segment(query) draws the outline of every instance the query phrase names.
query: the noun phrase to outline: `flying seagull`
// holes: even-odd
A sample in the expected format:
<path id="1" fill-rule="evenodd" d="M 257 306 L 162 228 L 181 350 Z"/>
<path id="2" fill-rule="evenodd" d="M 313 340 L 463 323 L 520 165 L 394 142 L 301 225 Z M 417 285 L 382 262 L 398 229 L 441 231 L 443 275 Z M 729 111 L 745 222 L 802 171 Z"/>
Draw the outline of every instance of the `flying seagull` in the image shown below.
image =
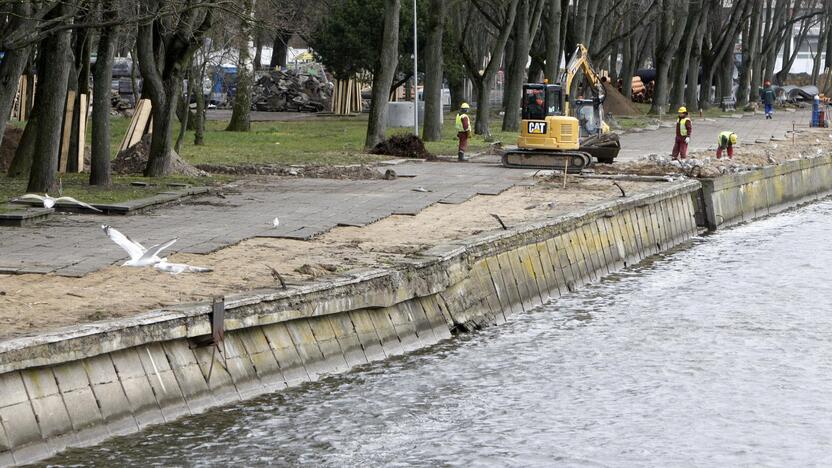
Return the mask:
<path id="1" fill-rule="evenodd" d="M 117 230 L 107 225 L 102 225 L 102 229 L 109 238 L 127 252 L 130 257 L 122 266 L 139 267 L 152 266 L 158 270 L 174 274 L 178 274 L 184 272 L 205 272 L 212 271 L 211 269 L 167 262 L 167 258 L 160 258 L 159 254 L 177 241 L 177 239 L 173 239 L 161 244 L 146 248 L 141 244 L 131 239 Z"/>
<path id="2" fill-rule="evenodd" d="M 66 202 L 71 203 L 93 210 L 97 212 L 101 212 L 101 210 L 88 204 L 67 196 L 62 196 L 58 198 L 50 197 L 48 193 L 43 196 L 32 194 L 26 194 L 20 197 L 19 200 L 27 200 L 40 201 L 45 208 L 53 208 L 57 202 Z"/>
<path id="3" fill-rule="evenodd" d="M 165 243 L 152 246 L 150 249 L 145 248 L 143 245 L 131 239 L 117 230 L 108 225 L 102 225 L 102 229 L 109 238 L 127 252 L 131 258 L 122 265 L 125 266 L 138 267 L 151 266 L 167 260 L 164 258 L 160 258 L 158 254 L 175 243 L 178 239 L 173 239 Z"/>

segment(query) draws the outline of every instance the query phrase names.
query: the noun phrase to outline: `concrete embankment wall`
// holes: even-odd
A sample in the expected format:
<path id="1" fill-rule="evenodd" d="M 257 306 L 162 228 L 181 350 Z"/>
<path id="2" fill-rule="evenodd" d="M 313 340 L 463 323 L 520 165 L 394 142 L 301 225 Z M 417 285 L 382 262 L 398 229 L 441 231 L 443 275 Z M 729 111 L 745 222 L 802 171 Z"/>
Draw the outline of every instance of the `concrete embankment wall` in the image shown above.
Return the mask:
<path id="1" fill-rule="evenodd" d="M 306 286 L 225 299 L 224 340 L 219 345 L 199 346 L 212 331 L 208 305 L 165 309 L 133 319 L 78 327 L 64 332 L 0 342 L 0 465 L 20 464 L 44 458 L 67 447 L 95 444 L 111 436 L 135 432 L 146 426 L 273 391 L 428 346 L 451 337 L 453 332 L 503 322 L 512 314 L 528 310 L 591 281 L 681 243 L 697 233 L 695 212 L 701 199 L 699 182 L 683 182 L 596 206 L 585 211 L 505 230 L 434 248 L 396 268 L 359 271 Z"/>
<path id="2" fill-rule="evenodd" d="M 702 196 L 708 228 L 712 230 L 751 220 L 779 212 L 799 204 L 810 202 L 828 196 L 832 187 L 832 156 L 822 156 L 817 158 L 788 161 L 776 166 L 767 167 L 757 171 L 702 180 Z"/>

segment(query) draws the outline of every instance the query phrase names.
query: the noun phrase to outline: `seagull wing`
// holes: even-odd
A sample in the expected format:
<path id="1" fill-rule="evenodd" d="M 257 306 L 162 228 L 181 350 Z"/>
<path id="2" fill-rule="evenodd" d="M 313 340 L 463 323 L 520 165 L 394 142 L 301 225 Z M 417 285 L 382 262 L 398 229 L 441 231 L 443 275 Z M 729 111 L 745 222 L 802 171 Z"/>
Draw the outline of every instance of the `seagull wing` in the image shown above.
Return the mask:
<path id="1" fill-rule="evenodd" d="M 155 245 L 147 249 L 142 256 L 140 260 L 149 260 L 164 250 L 169 247 L 177 241 L 177 239 L 173 239 L 165 243 L 156 245 Z"/>
<path id="2" fill-rule="evenodd" d="M 133 241 L 117 230 L 105 224 L 102 228 L 109 238 L 127 252 L 132 260 L 135 260 L 142 257 L 146 250 L 139 244 Z"/>
<path id="3" fill-rule="evenodd" d="M 97 212 L 102 212 L 101 210 L 90 205 L 73 198 L 71 197 L 66 196 L 58 198 L 55 200 L 58 202 L 64 201 L 76 204 L 83 207 L 93 210 Z"/>
<path id="4" fill-rule="evenodd" d="M 33 194 L 26 194 L 19 197 L 19 200 L 29 200 L 42 202 L 44 201 L 44 197 L 39 195 Z"/>

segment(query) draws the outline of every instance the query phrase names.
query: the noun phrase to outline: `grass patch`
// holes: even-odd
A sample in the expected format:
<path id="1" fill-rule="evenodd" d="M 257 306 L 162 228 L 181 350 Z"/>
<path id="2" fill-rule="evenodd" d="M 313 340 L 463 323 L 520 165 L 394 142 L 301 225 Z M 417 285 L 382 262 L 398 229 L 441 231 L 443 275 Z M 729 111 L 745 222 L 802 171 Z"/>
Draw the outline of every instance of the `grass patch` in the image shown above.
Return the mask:
<path id="1" fill-rule="evenodd" d="M 206 121 L 205 146 L 193 146 L 194 132 L 187 132 L 180 155 L 191 164 L 274 164 L 283 165 L 306 164 L 333 165 L 361 164 L 390 159 L 390 156 L 364 154 L 363 146 L 366 133 L 367 119 L 366 115 L 349 118 L 331 118 L 315 117 L 310 115 L 309 119 L 298 121 L 272 122 L 253 122 L 251 132 L 225 132 L 226 121 Z M 457 142 L 454 122 L 455 114 L 449 114 L 444 121 L 442 141 L 425 143 L 429 152 L 440 155 L 457 155 Z M 111 149 L 114 157 L 131 119 L 114 117 L 111 122 Z M 501 119 L 495 118 L 491 123 L 493 139 L 513 145 L 518 133 L 500 131 Z M 475 136 L 469 143 L 469 151 L 478 152 L 489 145 L 481 136 Z M 413 132 L 408 128 L 390 128 L 387 135 Z M 174 141 L 179 130 L 177 122 L 174 129 Z"/>
<path id="2" fill-rule="evenodd" d="M 62 177 L 63 195 L 72 197 L 85 202 L 95 204 L 115 204 L 137 199 L 150 197 L 162 192 L 176 190 L 167 184 L 184 183 L 196 186 L 215 185 L 230 179 L 229 177 L 217 176 L 202 178 L 175 176 L 153 179 L 149 179 L 139 176 L 113 176 L 113 185 L 109 187 L 88 186 L 89 174 L 64 174 Z M 27 180 L 22 178 L 10 178 L 0 177 L 0 200 L 10 200 L 26 193 Z M 135 181 L 139 181 L 153 184 L 146 187 L 134 186 L 130 183 Z M 53 192 L 52 196 L 59 196 Z"/>

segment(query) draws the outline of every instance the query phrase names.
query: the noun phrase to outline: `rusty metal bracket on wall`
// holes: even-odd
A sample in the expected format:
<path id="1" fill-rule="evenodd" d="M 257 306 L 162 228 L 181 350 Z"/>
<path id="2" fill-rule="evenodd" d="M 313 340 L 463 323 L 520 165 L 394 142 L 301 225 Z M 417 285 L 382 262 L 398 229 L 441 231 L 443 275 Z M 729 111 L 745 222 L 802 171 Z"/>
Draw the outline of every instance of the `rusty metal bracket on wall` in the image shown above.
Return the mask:
<path id="1" fill-rule="evenodd" d="M 224 296 L 213 298 L 211 310 L 209 314 L 209 320 L 211 328 L 211 334 L 190 338 L 190 347 L 193 348 L 216 345 L 224 341 L 224 330 L 225 308 Z"/>

